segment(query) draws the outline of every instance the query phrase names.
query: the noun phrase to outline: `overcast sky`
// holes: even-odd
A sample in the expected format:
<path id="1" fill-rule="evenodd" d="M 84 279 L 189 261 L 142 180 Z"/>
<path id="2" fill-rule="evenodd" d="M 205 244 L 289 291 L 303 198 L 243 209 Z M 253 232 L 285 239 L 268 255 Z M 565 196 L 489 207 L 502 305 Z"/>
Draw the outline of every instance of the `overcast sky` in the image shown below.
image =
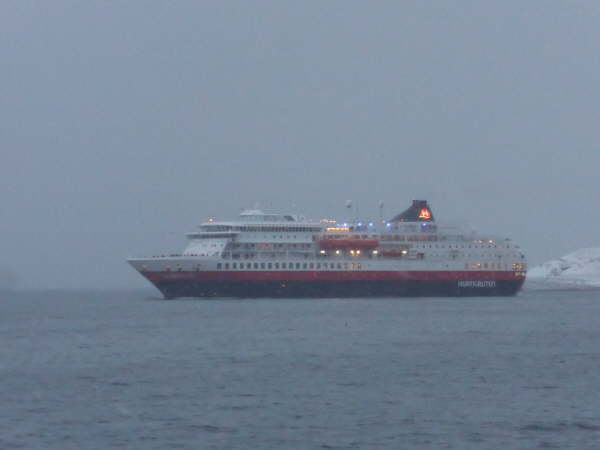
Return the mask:
<path id="1" fill-rule="evenodd" d="M 101 2 L 23 1 L 0 2 L 0 114 L 1 164 L 0 271 L 17 273 L 19 288 L 140 287 L 148 284 L 124 262 L 127 256 L 183 249 L 185 233 L 208 217 L 229 218 L 256 202 L 317 218 L 344 215 L 344 200 L 353 199 L 363 215 L 377 215 L 377 201 L 384 200 L 387 217 L 405 208 L 413 198 L 428 198 L 439 221 L 468 222 L 477 230 L 508 236 L 519 242 L 533 264 L 582 247 L 599 246 L 600 90 L 600 4 L 596 1 L 327 1 L 154 1 Z"/>

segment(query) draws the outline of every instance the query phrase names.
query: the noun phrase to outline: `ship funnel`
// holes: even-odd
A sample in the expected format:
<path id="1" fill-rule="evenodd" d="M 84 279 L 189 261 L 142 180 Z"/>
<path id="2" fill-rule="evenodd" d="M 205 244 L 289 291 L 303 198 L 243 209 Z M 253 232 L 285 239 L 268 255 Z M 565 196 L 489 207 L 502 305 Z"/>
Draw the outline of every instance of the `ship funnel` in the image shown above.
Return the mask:
<path id="1" fill-rule="evenodd" d="M 390 222 L 427 222 L 435 220 L 431 209 L 428 204 L 427 200 L 413 200 L 412 205 L 407 209 L 390 220 Z"/>

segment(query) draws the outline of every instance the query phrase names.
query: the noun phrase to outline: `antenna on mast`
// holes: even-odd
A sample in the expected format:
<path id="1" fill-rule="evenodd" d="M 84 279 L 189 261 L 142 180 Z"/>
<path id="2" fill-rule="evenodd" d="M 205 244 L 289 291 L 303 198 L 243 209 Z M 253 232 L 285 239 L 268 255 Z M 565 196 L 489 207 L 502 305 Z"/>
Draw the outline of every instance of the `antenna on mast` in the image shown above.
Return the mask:
<path id="1" fill-rule="evenodd" d="M 353 205 L 352 200 L 346 200 L 345 204 L 345 208 L 349 210 L 350 211 L 352 209 Z"/>

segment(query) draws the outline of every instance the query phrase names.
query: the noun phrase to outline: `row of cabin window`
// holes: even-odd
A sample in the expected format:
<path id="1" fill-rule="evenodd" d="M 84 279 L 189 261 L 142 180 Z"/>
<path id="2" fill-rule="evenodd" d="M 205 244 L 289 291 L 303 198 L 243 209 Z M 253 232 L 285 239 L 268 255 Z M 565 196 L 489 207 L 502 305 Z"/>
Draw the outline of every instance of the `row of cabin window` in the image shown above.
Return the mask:
<path id="1" fill-rule="evenodd" d="M 241 262 L 241 263 L 217 263 L 217 269 L 272 269 L 319 269 L 323 270 L 330 269 L 362 269 L 362 264 L 358 263 L 347 263 L 349 262 L 341 263 L 312 263 L 314 262 L 306 263 L 297 262 L 293 263 L 279 262 L 246 263 Z"/>
<path id="2" fill-rule="evenodd" d="M 252 232 L 279 232 L 277 233 L 286 232 L 320 232 L 322 228 L 318 227 L 289 227 L 267 226 L 237 226 L 233 228 L 235 231 Z"/>
<path id="3" fill-rule="evenodd" d="M 301 227 L 293 226 L 289 227 L 271 226 L 237 226 L 215 225 L 206 225 L 201 227 L 202 231 L 231 231 L 254 232 L 275 232 L 279 233 L 286 232 L 321 232 L 321 227 Z"/>
<path id="4" fill-rule="evenodd" d="M 384 234 L 380 237 L 382 241 L 438 241 L 438 237 L 434 235 L 411 235 L 407 236 L 401 235 L 396 235 Z"/>
<path id="5" fill-rule="evenodd" d="M 222 259 L 253 259 L 260 255 L 264 257 L 275 259 L 276 258 L 298 257 L 302 257 L 306 259 L 314 258 L 315 256 L 314 251 L 307 252 L 297 251 L 290 251 L 286 252 L 273 252 L 251 253 L 231 253 L 225 252 L 221 254 Z"/>
<path id="6" fill-rule="evenodd" d="M 495 244 L 493 245 L 471 245 L 457 244 L 453 245 L 448 243 L 448 248 L 474 248 L 478 249 L 493 248 L 498 248 L 499 246 Z M 405 241 L 404 236 L 397 235 L 399 236 L 388 236 L 386 237 L 382 236 L 382 240 Z M 436 239 L 413 239 L 409 235 L 407 241 L 435 241 Z M 436 245 L 429 244 L 429 248 L 446 248 L 446 245 Z M 434 236 L 423 236 L 426 238 L 430 238 Z M 506 245 L 506 248 L 510 248 L 510 245 Z M 423 248 L 425 248 L 428 246 L 424 245 Z M 420 236 L 416 236 L 416 238 L 422 237 Z M 502 244 L 499 248 L 503 248 Z"/>
<path id="7" fill-rule="evenodd" d="M 492 270 L 496 269 L 501 270 L 501 269 L 508 270 L 509 268 L 508 264 L 492 263 L 465 263 L 465 269 L 492 269 Z M 519 263 L 515 263 L 511 266 L 513 270 L 525 270 L 526 265 Z"/>
<path id="8" fill-rule="evenodd" d="M 512 258 L 518 258 L 518 255 L 514 254 L 482 254 L 472 253 L 460 255 L 457 253 L 451 253 L 450 256 L 452 259 L 456 259 L 457 257 L 461 256 L 461 258 L 493 258 L 491 257 L 500 258 L 505 258 L 503 259 Z M 448 253 L 428 253 L 425 255 L 429 258 L 448 258 Z"/>
<path id="9" fill-rule="evenodd" d="M 474 245 L 473 246 L 469 245 L 468 246 L 464 245 L 448 245 L 446 248 L 446 245 L 439 245 L 435 244 L 435 245 L 430 244 L 428 245 L 415 245 L 411 248 L 434 248 L 465 249 L 481 249 L 498 248 L 497 245 L 480 246 Z M 511 254 L 505 254 L 504 256 L 516 256 L 516 252 Z M 506 248 L 510 249 L 510 246 L 507 245 Z M 498 247 L 503 249 L 503 246 Z M 471 255 L 466 255 L 469 256 Z"/>
<path id="10" fill-rule="evenodd" d="M 256 248 L 266 250 L 273 248 L 311 248 L 313 244 L 305 243 L 293 243 L 289 244 L 275 243 L 233 243 L 230 247 L 234 249 L 241 248 L 245 248 L 247 249 L 252 248 Z"/>
<path id="11" fill-rule="evenodd" d="M 303 248 L 307 249 L 312 248 L 312 244 L 304 243 L 293 243 L 289 244 L 273 243 L 233 243 L 231 246 L 232 249 L 243 248 L 249 249 L 250 248 L 256 248 L 264 250 L 282 248 Z M 467 245 L 449 244 L 447 245 L 430 244 L 428 245 L 418 245 L 414 248 L 446 248 L 455 249 L 462 248 L 475 249 L 498 248 L 498 245 Z M 506 248 L 511 248 L 507 244 Z"/>
<path id="12" fill-rule="evenodd" d="M 322 238 L 327 240 L 332 239 L 340 239 L 344 240 L 353 239 L 374 239 L 378 238 L 378 235 L 371 235 L 361 234 L 363 235 L 355 234 L 331 234 L 327 233 L 321 237 L 317 236 L 317 238 Z"/>

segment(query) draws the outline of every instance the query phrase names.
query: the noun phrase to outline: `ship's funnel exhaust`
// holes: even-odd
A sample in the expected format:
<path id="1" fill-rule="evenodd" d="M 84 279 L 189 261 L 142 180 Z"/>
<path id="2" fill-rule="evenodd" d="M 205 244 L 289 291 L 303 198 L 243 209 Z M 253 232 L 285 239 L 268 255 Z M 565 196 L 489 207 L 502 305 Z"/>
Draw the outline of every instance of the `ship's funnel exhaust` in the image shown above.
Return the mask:
<path id="1" fill-rule="evenodd" d="M 431 209 L 426 200 L 413 200 L 412 205 L 407 209 L 390 220 L 390 222 L 427 222 L 435 220 Z"/>

